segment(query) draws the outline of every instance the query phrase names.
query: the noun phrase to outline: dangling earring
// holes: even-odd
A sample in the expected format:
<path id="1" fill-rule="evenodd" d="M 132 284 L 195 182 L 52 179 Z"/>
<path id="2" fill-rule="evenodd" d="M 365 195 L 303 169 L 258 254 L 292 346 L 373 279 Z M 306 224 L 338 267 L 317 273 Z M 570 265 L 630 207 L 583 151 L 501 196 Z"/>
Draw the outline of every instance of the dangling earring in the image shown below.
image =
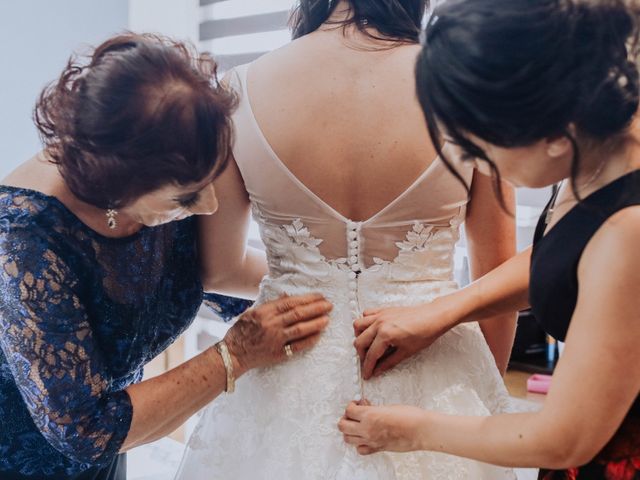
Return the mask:
<path id="1" fill-rule="evenodd" d="M 114 209 L 108 209 L 106 212 L 107 222 L 108 228 L 112 230 L 116 229 L 118 225 L 117 222 L 116 217 L 119 213 Z"/>

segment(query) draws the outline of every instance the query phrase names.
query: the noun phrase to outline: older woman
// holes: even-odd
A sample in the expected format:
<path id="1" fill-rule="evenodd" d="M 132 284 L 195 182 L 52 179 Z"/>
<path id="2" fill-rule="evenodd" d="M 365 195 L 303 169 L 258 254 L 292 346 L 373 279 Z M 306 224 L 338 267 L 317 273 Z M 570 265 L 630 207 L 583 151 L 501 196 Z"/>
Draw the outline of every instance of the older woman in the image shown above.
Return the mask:
<path id="1" fill-rule="evenodd" d="M 224 390 L 232 392 L 235 379 L 251 368 L 279 362 L 314 343 L 325 326 L 330 305 L 319 295 L 280 299 L 244 313 L 221 343 L 161 376 L 140 383 L 143 365 L 163 350 L 192 322 L 202 301 L 202 280 L 199 273 L 195 220 L 190 216 L 215 213 L 218 203 L 211 181 L 224 170 L 231 138 L 229 118 L 235 98 L 215 82 L 215 65 L 210 58 L 195 55 L 183 45 L 154 37 L 129 34 L 114 38 L 97 47 L 86 66 L 70 62 L 58 81 L 42 93 L 34 115 L 45 144 L 44 151 L 18 168 L 0 185 L 0 475 L 1 479 L 124 479 L 126 450 L 165 436 Z"/>

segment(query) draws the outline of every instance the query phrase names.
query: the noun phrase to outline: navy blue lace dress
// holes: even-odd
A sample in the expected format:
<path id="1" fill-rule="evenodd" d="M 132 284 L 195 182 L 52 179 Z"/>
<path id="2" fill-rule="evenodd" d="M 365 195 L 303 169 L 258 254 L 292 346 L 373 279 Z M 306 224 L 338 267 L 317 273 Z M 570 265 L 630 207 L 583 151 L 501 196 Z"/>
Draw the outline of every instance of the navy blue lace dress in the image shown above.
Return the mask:
<path id="1" fill-rule="evenodd" d="M 153 228 L 145 228 L 133 236 L 121 239 L 106 238 L 88 228 L 55 198 L 30 190 L 0 186 L 0 479 L 97 479 L 124 478 L 125 460 L 118 452 L 130 428 L 132 406 L 125 387 L 141 379 L 144 365 L 172 343 L 192 322 L 204 297 L 198 275 L 194 219 L 189 219 Z M 247 302 L 223 298 L 217 309 L 231 316 L 246 308 Z"/>

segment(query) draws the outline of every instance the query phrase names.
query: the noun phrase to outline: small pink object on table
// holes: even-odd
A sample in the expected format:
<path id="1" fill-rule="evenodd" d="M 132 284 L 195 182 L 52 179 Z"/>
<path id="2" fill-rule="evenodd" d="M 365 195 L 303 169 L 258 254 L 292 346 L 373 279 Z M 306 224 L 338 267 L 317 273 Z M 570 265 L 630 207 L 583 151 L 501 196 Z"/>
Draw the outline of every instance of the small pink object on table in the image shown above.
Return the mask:
<path id="1" fill-rule="evenodd" d="M 527 388 L 528 392 L 534 393 L 547 394 L 552 380 L 552 376 L 548 375 L 538 374 L 533 374 L 527 381 Z"/>

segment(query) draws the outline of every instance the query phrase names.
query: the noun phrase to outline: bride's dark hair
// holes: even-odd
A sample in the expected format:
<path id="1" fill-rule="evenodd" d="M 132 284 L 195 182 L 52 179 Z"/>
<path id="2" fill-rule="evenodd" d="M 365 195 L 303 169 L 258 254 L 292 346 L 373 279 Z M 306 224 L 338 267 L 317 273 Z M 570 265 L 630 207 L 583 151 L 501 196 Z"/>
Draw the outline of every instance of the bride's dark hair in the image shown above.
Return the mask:
<path id="1" fill-rule="evenodd" d="M 529 146 L 542 139 L 564 136 L 572 142 L 574 149 L 571 178 L 573 188 L 580 166 L 580 145 L 621 144 L 636 113 L 639 103 L 638 43 L 640 8 L 634 0 L 449 0 L 435 10 L 427 28 L 425 44 L 416 66 L 418 96 L 426 118 L 432 139 L 439 150 L 443 133 L 447 134 L 471 156 L 489 162 L 497 182 L 500 173 L 484 151 L 469 139 L 470 134 L 494 145 L 507 148 Z"/>
<path id="2" fill-rule="evenodd" d="M 352 13 L 347 20 L 338 24 L 340 26 L 354 25 L 365 34 L 376 39 L 398 43 L 418 43 L 423 19 L 426 10 L 429 5 L 429 0 L 346 0 Z M 339 0 L 300 0 L 293 12 L 290 23 L 294 39 L 313 32 L 326 22 L 339 4 Z M 372 33 L 372 29 L 378 32 L 378 35 Z"/>

